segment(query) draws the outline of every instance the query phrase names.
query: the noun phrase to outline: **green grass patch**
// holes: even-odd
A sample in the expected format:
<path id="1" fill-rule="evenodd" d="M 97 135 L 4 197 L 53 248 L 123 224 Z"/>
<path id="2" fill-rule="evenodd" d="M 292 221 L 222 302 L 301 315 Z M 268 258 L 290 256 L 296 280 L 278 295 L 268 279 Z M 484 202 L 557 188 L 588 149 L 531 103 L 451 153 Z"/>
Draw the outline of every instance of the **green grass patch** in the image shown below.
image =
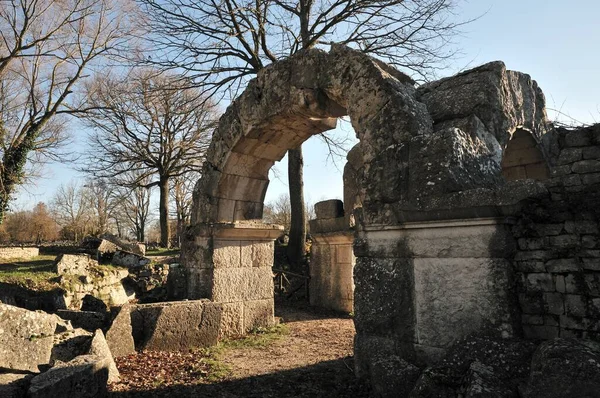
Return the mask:
<path id="1" fill-rule="evenodd" d="M 153 256 L 172 256 L 179 255 L 180 253 L 180 249 L 178 248 L 167 249 L 165 248 L 158 248 L 156 249 L 147 250 L 146 252 L 146 256 L 148 257 Z"/>
<path id="2" fill-rule="evenodd" d="M 42 255 L 29 259 L 13 259 L 5 260 L 0 263 L 0 282 L 15 284 L 29 288 L 33 288 L 37 290 L 49 290 L 58 287 L 57 279 L 58 275 L 53 270 L 53 264 L 55 259 L 55 255 Z"/>

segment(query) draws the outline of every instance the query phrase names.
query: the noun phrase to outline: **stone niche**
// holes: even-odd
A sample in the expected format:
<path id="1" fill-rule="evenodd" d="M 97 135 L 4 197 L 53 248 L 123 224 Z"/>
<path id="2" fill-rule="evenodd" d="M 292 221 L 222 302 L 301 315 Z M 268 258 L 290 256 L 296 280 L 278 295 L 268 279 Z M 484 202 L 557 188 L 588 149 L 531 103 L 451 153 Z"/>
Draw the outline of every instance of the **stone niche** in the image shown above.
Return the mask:
<path id="1" fill-rule="evenodd" d="M 214 132 L 201 177 L 195 188 L 191 223 L 183 246 L 182 265 L 187 275 L 187 298 L 205 298 L 223 304 L 224 319 L 229 319 L 230 329 L 240 331 L 272 323 L 273 307 L 272 276 L 272 245 L 281 230 L 260 222 L 270 167 L 290 149 L 295 148 L 311 136 L 335 127 L 337 118 L 348 114 L 360 143 L 351 152 L 345 180 L 353 181 L 354 198 L 343 205 L 352 211 L 316 219 L 325 234 L 354 226 L 354 280 L 355 362 L 357 376 L 374 377 L 372 364 L 387 356 L 395 356 L 418 365 L 434 363 L 455 340 L 475 333 L 500 338 L 536 335 L 546 337 L 569 332 L 573 335 L 598 336 L 598 194 L 600 166 L 597 129 L 560 133 L 546 119 L 544 94 L 528 74 L 507 70 L 503 62 L 495 62 L 415 88 L 415 82 L 393 68 L 348 47 L 333 45 L 329 52 L 309 49 L 261 70 L 244 91 L 226 110 Z M 324 254 L 324 263 L 339 263 L 330 254 Z M 558 226 L 543 224 L 546 217 Z M 576 205 L 577 213 L 563 204 Z"/>

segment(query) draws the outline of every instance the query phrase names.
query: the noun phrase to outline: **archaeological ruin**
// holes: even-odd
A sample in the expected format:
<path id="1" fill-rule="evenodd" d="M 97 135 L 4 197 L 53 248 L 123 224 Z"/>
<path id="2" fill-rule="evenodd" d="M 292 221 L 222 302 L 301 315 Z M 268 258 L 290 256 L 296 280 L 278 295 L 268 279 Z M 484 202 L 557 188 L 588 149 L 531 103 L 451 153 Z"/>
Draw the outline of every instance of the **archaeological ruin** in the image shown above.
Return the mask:
<path id="1" fill-rule="evenodd" d="M 265 68 L 227 109 L 214 134 L 202 175 L 195 189 L 192 222 L 183 245 L 182 264 L 187 273 L 187 299 L 208 299 L 221 305 L 220 336 L 234 334 L 273 323 L 273 240 L 280 235 L 280 227 L 261 223 L 269 170 L 275 162 L 313 135 L 334 128 L 338 117 L 349 116 L 360 143 L 351 151 L 344 178 L 355 182 L 344 197 L 343 212 L 326 208 L 316 221 L 320 226 L 317 247 L 323 254 L 327 246 L 353 248 L 353 254 L 341 249 L 346 274 L 354 265 L 355 370 L 358 377 L 370 378 L 376 386 L 391 382 L 381 375 L 382 358 L 394 358 L 419 366 L 435 363 L 455 342 L 472 335 L 506 339 L 517 337 L 548 339 L 556 337 L 584 337 L 596 340 L 600 337 L 600 245 L 597 233 L 600 213 L 600 126 L 575 129 L 555 128 L 547 119 L 543 92 L 528 74 L 507 70 L 502 62 L 494 62 L 417 88 L 410 78 L 387 65 L 349 48 L 333 45 L 331 51 L 308 50 Z M 343 239 L 327 234 L 345 230 Z"/>

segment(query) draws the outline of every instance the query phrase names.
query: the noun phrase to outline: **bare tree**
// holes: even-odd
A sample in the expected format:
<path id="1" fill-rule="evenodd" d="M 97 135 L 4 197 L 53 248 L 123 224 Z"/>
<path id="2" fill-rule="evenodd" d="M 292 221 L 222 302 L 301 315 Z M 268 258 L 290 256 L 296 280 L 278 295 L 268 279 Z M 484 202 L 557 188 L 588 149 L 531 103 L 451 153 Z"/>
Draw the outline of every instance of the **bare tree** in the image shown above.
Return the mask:
<path id="1" fill-rule="evenodd" d="M 91 210 L 89 191 L 72 182 L 66 185 L 60 185 L 57 189 L 51 203 L 51 209 L 56 221 L 62 229 L 62 237 L 77 241 L 81 239 L 86 235 L 92 232 L 93 214 Z"/>
<path id="2" fill-rule="evenodd" d="M 180 243 L 182 235 L 185 229 L 189 224 L 191 216 L 192 198 L 193 191 L 195 184 L 199 178 L 200 174 L 192 172 L 175 178 L 174 177 L 171 192 L 171 196 L 172 200 L 175 205 L 176 233 L 177 241 Z"/>
<path id="3" fill-rule="evenodd" d="M 52 156 L 65 137 L 64 120 L 61 116 L 82 111 L 73 95 L 82 80 L 97 67 L 106 67 L 106 57 L 123 51 L 134 25 L 130 23 L 135 10 L 133 0 L 6 0 L 0 6 L 0 143 L 1 147 L 0 180 L 0 223 L 7 209 L 12 193 L 24 181 L 27 160 L 34 154 Z"/>
<path id="4" fill-rule="evenodd" d="M 151 189 L 144 187 L 150 183 L 150 177 L 148 176 L 144 179 L 139 180 L 137 175 L 131 173 L 128 178 L 130 182 L 124 186 L 117 187 L 117 195 L 118 201 L 114 214 L 116 220 L 123 218 L 126 222 L 130 230 L 135 236 L 137 241 L 141 242 L 145 242 L 145 231 L 150 215 L 150 207 Z M 137 185 L 131 183 L 134 181 L 138 181 Z"/>
<path id="5" fill-rule="evenodd" d="M 160 191 L 159 214 L 161 229 L 161 244 L 168 247 L 170 243 L 169 216 L 169 187 L 172 179 L 193 171 L 199 172 L 209 143 L 215 119 L 212 109 L 196 89 L 188 88 L 178 76 L 161 76 L 147 70 L 137 72 L 123 80 L 108 77 L 96 80 L 89 90 L 89 100 L 94 109 L 85 114 L 85 119 L 94 130 L 90 138 L 91 146 L 86 162 L 85 171 L 101 178 L 111 178 L 116 185 L 149 188 L 157 185 Z M 137 176 L 132 182 L 129 178 L 133 172 Z M 143 181 L 150 177 L 150 182 Z"/>
<path id="6" fill-rule="evenodd" d="M 302 50 L 334 42 L 341 43 L 361 50 L 404 70 L 411 71 L 422 77 L 426 76 L 454 53 L 447 46 L 460 24 L 451 19 L 455 0 L 269 0 L 138 0 L 149 15 L 149 37 L 154 54 L 144 60 L 165 69 L 184 70 L 192 81 L 210 95 L 234 95 L 261 69 L 271 63 Z M 288 151 L 288 173 L 292 213 L 290 240 L 288 255 L 293 262 L 302 262 L 306 227 L 306 212 L 303 195 L 303 161 L 301 147 Z"/>

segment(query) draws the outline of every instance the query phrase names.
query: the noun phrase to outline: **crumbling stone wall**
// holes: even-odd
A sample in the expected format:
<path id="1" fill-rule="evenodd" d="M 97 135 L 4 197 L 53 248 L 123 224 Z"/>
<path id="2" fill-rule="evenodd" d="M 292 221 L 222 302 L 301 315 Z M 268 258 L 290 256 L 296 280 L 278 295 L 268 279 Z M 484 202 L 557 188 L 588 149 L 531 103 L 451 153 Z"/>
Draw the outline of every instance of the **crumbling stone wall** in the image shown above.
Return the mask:
<path id="1" fill-rule="evenodd" d="M 28 259 L 33 258 L 39 255 L 39 247 L 0 247 L 0 260 L 17 259 Z"/>
<path id="2" fill-rule="evenodd" d="M 519 241 L 514 263 L 518 279 L 518 295 L 522 315 L 523 331 L 526 337 L 548 339 L 558 337 L 585 337 L 600 340 L 600 245 L 599 234 L 600 208 L 600 124 L 591 127 L 572 129 L 559 128 L 552 135 L 553 151 L 549 160 L 553 165 L 550 170 L 551 178 L 544 182 L 548 192 L 531 199 L 523 209 L 512 228 L 512 233 Z"/>

